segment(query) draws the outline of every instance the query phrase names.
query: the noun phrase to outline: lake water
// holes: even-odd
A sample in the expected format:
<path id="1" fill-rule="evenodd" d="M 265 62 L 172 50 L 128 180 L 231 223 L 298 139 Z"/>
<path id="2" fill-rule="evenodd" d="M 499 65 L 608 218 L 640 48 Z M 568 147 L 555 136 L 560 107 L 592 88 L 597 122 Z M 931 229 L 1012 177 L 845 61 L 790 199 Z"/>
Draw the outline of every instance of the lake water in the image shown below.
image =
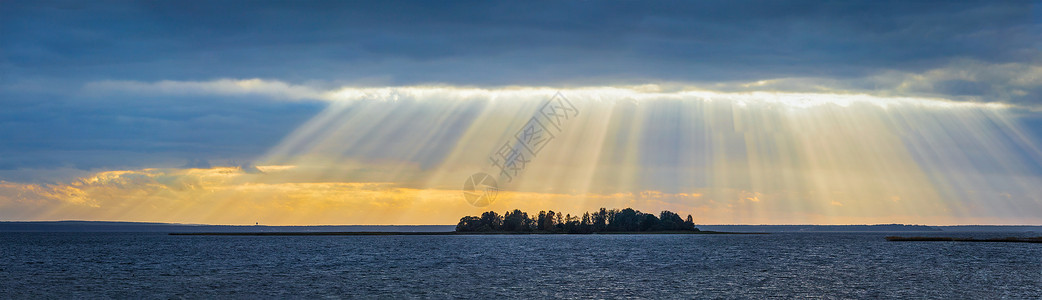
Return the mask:
<path id="1" fill-rule="evenodd" d="M 514 235 L 426 236 L 171 236 L 160 233 L 0 233 L 0 298 L 334 298 L 355 297 L 388 298 L 546 298 L 762 298 L 771 297 L 980 299 L 985 298 L 1042 299 L 1042 244 L 1010 243 L 889 242 L 882 238 L 889 233 L 778 233 L 766 235 Z"/>

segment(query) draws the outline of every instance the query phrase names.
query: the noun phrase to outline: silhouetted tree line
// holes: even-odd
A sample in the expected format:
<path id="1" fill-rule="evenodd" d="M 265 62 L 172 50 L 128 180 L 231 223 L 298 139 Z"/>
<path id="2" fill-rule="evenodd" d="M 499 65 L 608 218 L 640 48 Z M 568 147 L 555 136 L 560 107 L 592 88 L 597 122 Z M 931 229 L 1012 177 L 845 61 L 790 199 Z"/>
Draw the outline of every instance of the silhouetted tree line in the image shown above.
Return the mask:
<path id="1" fill-rule="evenodd" d="M 582 216 L 558 213 L 551 211 L 540 211 L 538 215 L 532 218 L 526 213 L 516 209 L 500 215 L 493 211 L 483 213 L 480 217 L 468 216 L 461 218 L 455 229 L 458 232 L 527 232 L 572 233 L 621 232 L 680 231 L 699 231 L 694 226 L 692 216 L 688 215 L 685 221 L 678 214 L 668 211 L 663 211 L 657 216 L 627 208 L 622 210 L 602 208 L 592 213 L 586 212 Z"/>

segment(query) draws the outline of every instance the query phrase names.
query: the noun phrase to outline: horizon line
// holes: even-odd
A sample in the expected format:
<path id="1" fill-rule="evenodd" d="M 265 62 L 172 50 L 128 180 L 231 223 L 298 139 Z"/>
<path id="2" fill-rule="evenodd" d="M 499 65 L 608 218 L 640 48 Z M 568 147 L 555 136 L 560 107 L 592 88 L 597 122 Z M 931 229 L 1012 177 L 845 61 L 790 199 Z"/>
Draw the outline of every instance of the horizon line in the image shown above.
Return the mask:
<path id="1" fill-rule="evenodd" d="M 170 225 L 197 226 L 253 226 L 257 227 L 261 226 L 272 227 L 310 227 L 333 226 L 456 226 L 456 224 L 328 224 L 306 225 L 282 225 L 260 224 L 213 224 L 191 223 L 177 223 L 146 221 L 122 221 L 100 220 L 0 220 L 0 223 L 46 223 L 69 222 L 121 223 L 151 224 Z M 859 224 L 811 224 L 807 223 L 801 224 L 700 224 L 696 223 L 695 226 L 865 226 L 888 225 L 921 226 L 944 227 L 971 226 L 1029 226 L 1042 227 L 1042 224 L 957 224 L 941 225 L 919 224 L 891 223 Z"/>

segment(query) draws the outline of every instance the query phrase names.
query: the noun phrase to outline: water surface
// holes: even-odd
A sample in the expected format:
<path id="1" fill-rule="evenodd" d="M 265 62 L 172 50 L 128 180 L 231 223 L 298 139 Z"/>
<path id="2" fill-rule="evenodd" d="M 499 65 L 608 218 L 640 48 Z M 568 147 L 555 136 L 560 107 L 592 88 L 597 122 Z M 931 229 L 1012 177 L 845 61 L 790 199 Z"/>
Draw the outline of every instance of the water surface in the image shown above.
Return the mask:
<path id="1" fill-rule="evenodd" d="M 0 233 L 0 294 L 7 298 L 241 298 L 328 297 L 423 298 L 558 297 L 601 298 L 607 297 L 756 298 L 770 297 L 881 298 L 989 298 L 1042 299 L 1042 244 L 1006 243 L 888 242 L 883 239 L 888 233 L 778 233 L 766 235 L 490 235 L 442 236 L 171 236 L 160 233 Z M 976 236 L 1011 236 L 1006 233 Z"/>

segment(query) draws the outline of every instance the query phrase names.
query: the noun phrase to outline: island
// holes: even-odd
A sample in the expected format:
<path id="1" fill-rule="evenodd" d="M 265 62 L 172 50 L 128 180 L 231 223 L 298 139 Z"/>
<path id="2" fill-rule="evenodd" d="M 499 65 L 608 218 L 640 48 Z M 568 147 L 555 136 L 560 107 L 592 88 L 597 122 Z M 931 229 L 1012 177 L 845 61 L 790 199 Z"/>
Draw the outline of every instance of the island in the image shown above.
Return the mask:
<path id="1" fill-rule="evenodd" d="M 658 216 L 629 208 L 621 209 L 611 209 L 601 208 L 593 213 L 587 212 L 580 216 L 551 211 L 541 211 L 532 219 L 528 213 L 515 209 L 502 215 L 492 211 L 485 212 L 480 216 L 468 216 L 461 218 L 454 231 L 464 233 L 482 232 L 499 233 L 555 233 L 578 234 L 605 233 L 688 233 L 701 232 L 695 226 L 691 215 L 687 215 L 686 219 L 671 211 L 661 211 Z"/>

